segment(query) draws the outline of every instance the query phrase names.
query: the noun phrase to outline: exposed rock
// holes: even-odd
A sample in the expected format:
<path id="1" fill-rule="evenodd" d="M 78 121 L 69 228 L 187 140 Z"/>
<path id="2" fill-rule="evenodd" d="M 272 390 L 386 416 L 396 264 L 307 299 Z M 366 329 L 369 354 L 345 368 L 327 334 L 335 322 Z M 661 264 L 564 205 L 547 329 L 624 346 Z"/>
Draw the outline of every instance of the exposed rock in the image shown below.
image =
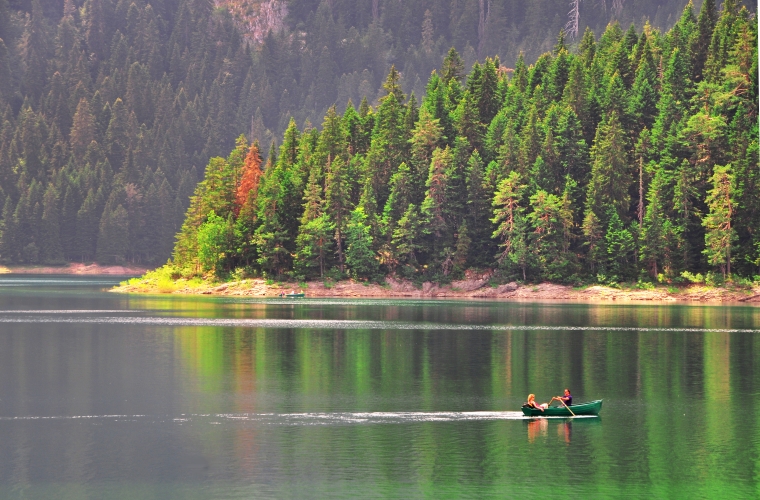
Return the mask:
<path id="1" fill-rule="evenodd" d="M 284 22 L 288 13 L 286 0 L 214 0 L 215 6 L 227 9 L 244 35 L 246 39 L 259 43 L 263 41 L 269 32 L 278 33 L 284 26 Z"/>
<path id="2" fill-rule="evenodd" d="M 453 281 L 451 284 L 452 289 L 457 290 L 466 291 L 464 292 L 477 290 L 488 284 L 489 278 L 488 277 L 480 279 L 470 279 L 458 281 Z"/>
<path id="3" fill-rule="evenodd" d="M 415 288 L 411 282 L 404 280 L 398 280 L 392 277 L 387 277 L 385 281 L 390 287 L 390 290 L 394 292 L 409 293 L 419 293 L 419 290 Z"/>
<path id="4" fill-rule="evenodd" d="M 498 293 L 505 293 L 512 292 L 516 291 L 519 287 L 517 283 L 515 282 L 510 282 L 510 283 L 503 285 L 499 286 L 497 289 Z"/>

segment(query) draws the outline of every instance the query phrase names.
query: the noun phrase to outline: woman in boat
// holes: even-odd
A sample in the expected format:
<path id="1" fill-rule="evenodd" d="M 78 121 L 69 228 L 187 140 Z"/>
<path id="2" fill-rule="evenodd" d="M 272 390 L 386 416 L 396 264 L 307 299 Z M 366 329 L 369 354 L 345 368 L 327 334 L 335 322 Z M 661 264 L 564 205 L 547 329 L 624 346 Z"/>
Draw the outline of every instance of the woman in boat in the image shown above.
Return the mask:
<path id="1" fill-rule="evenodd" d="M 542 411 L 549 405 L 546 404 L 537 404 L 535 401 L 535 395 L 533 394 L 529 394 L 528 397 L 526 404 L 527 406 L 538 409 Z"/>

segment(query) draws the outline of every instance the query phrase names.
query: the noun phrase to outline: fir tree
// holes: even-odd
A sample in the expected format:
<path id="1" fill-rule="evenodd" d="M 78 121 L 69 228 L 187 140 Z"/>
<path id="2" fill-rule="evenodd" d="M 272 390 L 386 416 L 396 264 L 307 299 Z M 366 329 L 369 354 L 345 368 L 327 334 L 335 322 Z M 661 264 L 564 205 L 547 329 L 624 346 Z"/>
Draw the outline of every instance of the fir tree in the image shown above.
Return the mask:
<path id="1" fill-rule="evenodd" d="M 711 180 L 713 188 L 708 192 L 706 201 L 709 211 L 703 219 L 702 223 L 706 230 L 705 239 L 705 248 L 703 252 L 707 258 L 710 265 L 719 266 L 724 278 L 731 275 L 731 249 L 735 242 L 737 236 L 731 222 L 734 215 L 734 177 L 731 171 L 731 165 L 721 166 L 716 165 Z"/>

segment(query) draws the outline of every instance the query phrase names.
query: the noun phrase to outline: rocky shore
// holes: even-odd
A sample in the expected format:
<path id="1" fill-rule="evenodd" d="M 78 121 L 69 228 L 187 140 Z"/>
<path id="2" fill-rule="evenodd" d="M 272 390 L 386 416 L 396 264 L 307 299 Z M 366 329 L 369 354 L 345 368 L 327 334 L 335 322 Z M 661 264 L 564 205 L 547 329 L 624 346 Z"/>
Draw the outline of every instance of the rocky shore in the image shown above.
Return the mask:
<path id="1" fill-rule="evenodd" d="M 132 280 L 131 284 L 124 284 L 111 291 L 126 293 L 162 293 L 231 296 L 266 297 L 276 297 L 282 293 L 305 292 L 306 297 L 407 298 L 457 298 L 523 300 L 610 301 L 653 301 L 760 304 L 760 286 L 756 285 L 752 288 L 731 286 L 715 287 L 694 284 L 678 286 L 658 286 L 648 289 L 601 286 L 576 287 L 549 283 L 530 285 L 511 283 L 493 286 L 488 276 L 457 281 L 444 285 L 427 282 L 419 286 L 409 281 L 388 277 L 383 284 L 369 283 L 346 280 L 337 282 L 323 281 L 312 281 L 305 283 L 273 282 L 262 279 L 249 279 L 224 283 L 176 281 L 170 286 L 145 280 Z"/>

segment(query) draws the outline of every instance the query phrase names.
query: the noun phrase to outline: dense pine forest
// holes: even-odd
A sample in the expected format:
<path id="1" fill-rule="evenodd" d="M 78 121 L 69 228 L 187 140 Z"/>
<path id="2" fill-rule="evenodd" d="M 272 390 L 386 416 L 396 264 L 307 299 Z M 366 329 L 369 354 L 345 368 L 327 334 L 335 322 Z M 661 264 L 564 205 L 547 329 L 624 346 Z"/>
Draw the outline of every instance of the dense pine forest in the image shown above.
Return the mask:
<path id="1" fill-rule="evenodd" d="M 302 278 L 348 276 L 370 278 L 388 273 L 442 280 L 471 268 L 497 267 L 505 278 L 567 282 L 636 280 L 641 278 L 692 279 L 702 272 L 719 277 L 757 274 L 760 263 L 760 171 L 758 165 L 757 20 L 730 0 L 719 10 L 708 0 L 696 14 L 689 3 L 675 25 L 665 34 L 647 24 L 640 33 L 612 22 L 598 39 L 587 29 L 573 50 L 562 30 L 553 48 L 530 66 L 520 57 L 510 70 L 493 57 L 474 65 L 468 75 L 459 52 L 451 48 L 439 70 L 432 73 L 420 98 L 404 93 L 396 67 L 389 70 L 378 106 L 349 104 L 342 114 L 333 106 L 327 112 L 320 129 L 290 122 L 279 147 L 271 149 L 265 163 L 258 144 L 240 136 L 230 156 L 211 158 L 195 192 L 174 251 L 174 270 L 181 275 L 231 272 Z"/>
<path id="2" fill-rule="evenodd" d="M 756 109 L 756 66 L 742 67 L 756 50 L 756 18 L 735 2 L 703 1 L 697 14 L 672 2 L 616 0 L 551 1 L 473 0 L 399 2 L 394 0 L 270 0 L 288 6 L 285 23 L 253 42 L 237 15 L 247 2 L 219 0 L 0 0 L 0 260 L 9 263 L 60 263 L 68 261 L 163 263 L 171 254 L 174 235 L 185 221 L 175 254 L 177 264 L 188 272 L 244 270 L 269 274 L 372 276 L 384 272 L 449 276 L 469 267 L 494 267 L 530 279 L 570 279 L 574 276 L 635 276 L 643 270 L 671 276 L 721 267 L 704 250 L 716 165 L 726 168 L 731 184 L 730 271 L 751 274 L 757 259 L 756 210 L 749 195 L 755 181 L 757 116 Z M 608 129 L 623 135 L 615 145 L 627 194 L 601 195 L 593 211 L 586 206 L 600 153 L 597 134 Z M 572 220 L 560 245 L 554 236 L 539 241 L 562 249 L 536 253 L 534 196 L 543 191 L 551 204 L 567 198 Z M 650 205 L 671 242 L 649 261 L 644 237 Z M 618 228 L 626 266 L 621 271 L 603 262 L 617 243 L 606 242 L 609 227 Z M 493 213 L 503 180 L 514 176 L 509 215 Z M 319 258 L 310 257 L 309 231 L 319 235 Z M 660 186 L 659 204 L 648 201 L 653 185 Z M 340 139 L 325 146 L 325 125 Z M 567 260 L 541 264 L 553 251 Z M 740 61 L 738 42 L 753 45 Z M 740 86 L 733 67 L 750 76 Z M 204 175 L 188 214 L 189 198 Z M 618 220 L 608 213 L 610 204 L 617 206 Z M 568 35 L 556 42 L 563 25 Z M 669 78 L 670 63 L 680 65 Z M 259 154 L 249 152 L 254 140 Z"/>

